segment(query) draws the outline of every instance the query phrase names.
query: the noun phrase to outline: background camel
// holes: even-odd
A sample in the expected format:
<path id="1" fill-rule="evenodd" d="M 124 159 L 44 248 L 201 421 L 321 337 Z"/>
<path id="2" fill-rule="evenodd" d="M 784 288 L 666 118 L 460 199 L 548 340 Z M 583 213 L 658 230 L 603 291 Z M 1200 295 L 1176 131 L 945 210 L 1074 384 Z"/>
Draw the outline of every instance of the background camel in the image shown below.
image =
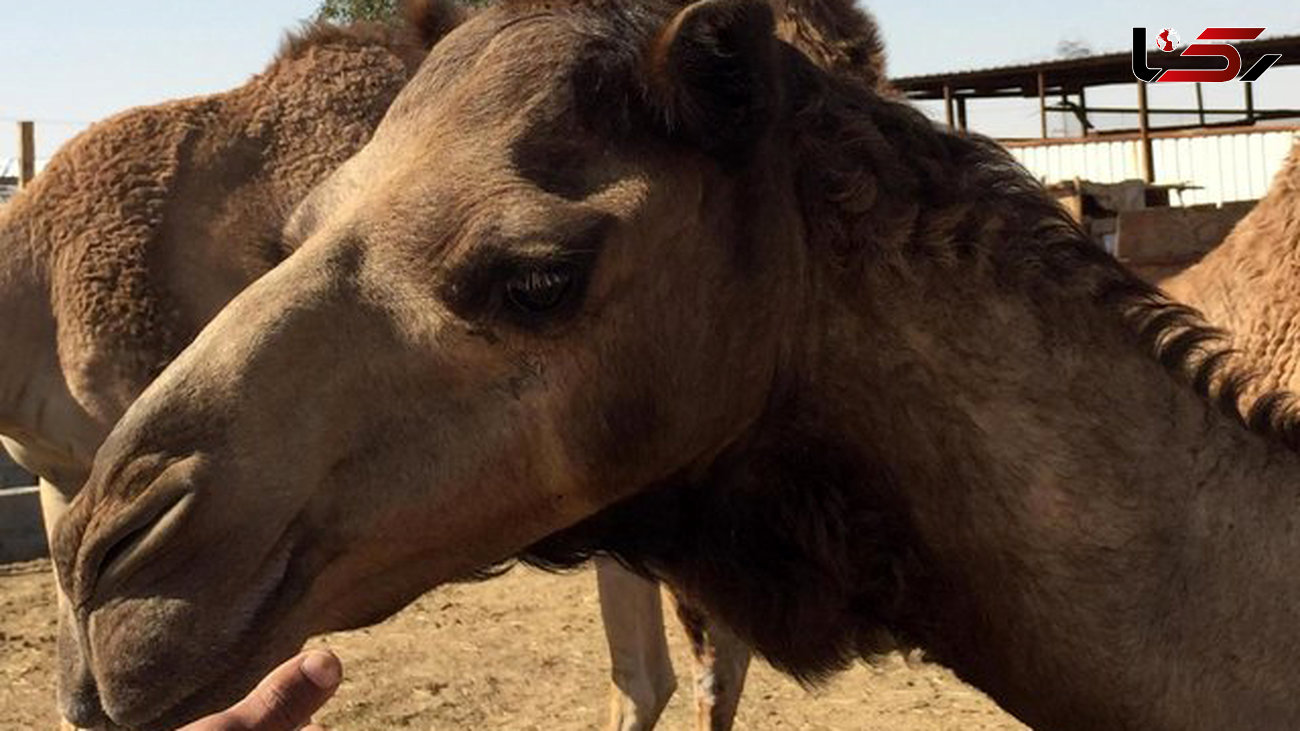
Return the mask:
<path id="1" fill-rule="evenodd" d="M 233 300 L 136 401 L 103 446 L 88 485 L 59 529 L 55 549 L 78 633 L 63 673 L 87 710 L 139 728 L 163 728 L 232 696 L 308 634 L 375 621 L 438 583 L 479 573 L 519 553 L 553 566 L 605 550 L 670 581 L 788 673 L 813 680 L 897 643 L 920 646 L 1030 724 L 1053 730 L 1291 728 L 1300 724 L 1292 669 L 1300 641 L 1299 537 L 1291 523 L 1300 471 L 1289 415 L 1258 411 L 1243 421 L 1203 324 L 1102 253 L 1025 172 L 991 141 L 940 131 L 915 110 L 816 64 L 774 36 L 770 7 L 749 1 L 548 3 L 520 0 L 478 14 L 439 44 L 366 147 L 305 200 L 288 228 L 297 251 Z M 286 365 L 321 363 L 312 379 Z"/>
<path id="2" fill-rule="evenodd" d="M 62 150 L 33 187 L 0 212 L 0 241 L 6 249 L 0 294 L 10 358 L 1 363 L 0 431 L 18 460 L 44 477 L 42 495 L 47 525 L 52 527 L 80 486 L 103 435 L 148 382 L 230 298 L 288 254 L 279 234 L 290 210 L 307 191 L 366 141 L 386 108 L 424 55 L 424 46 L 453 25 L 457 14 L 430 4 L 416 10 L 423 42 L 392 28 L 362 24 L 345 30 L 321 25 L 290 41 L 267 71 L 233 92 L 135 110 L 101 123 Z M 611 727 L 628 730 L 651 728 L 676 686 L 664 639 L 658 586 L 605 561 L 598 574 L 613 668 Z M 847 3 L 816 1 L 780 6 L 782 32 L 824 64 L 882 84 L 882 53 L 873 21 Z M 708 626 L 696 611 L 680 609 L 692 638 L 701 728 L 729 728 L 742 685 L 749 652 L 723 629 Z"/>
<path id="3" fill-rule="evenodd" d="M 1261 375 L 1245 395 L 1250 402 L 1262 393 L 1279 389 L 1300 393 L 1300 143 L 1296 144 L 1274 179 L 1266 197 L 1237 224 L 1229 236 L 1198 263 L 1179 274 L 1161 282 L 1161 286 L 1177 299 L 1199 308 L 1209 321 L 1226 329 L 1238 354 L 1234 357 Z"/>
<path id="4" fill-rule="evenodd" d="M 367 24 L 346 30 L 321 25 L 290 41 L 266 71 L 234 91 L 129 111 L 96 125 L 64 147 L 35 182 L 1 210 L 0 309 L 6 345 L 0 390 L 0 421 L 10 453 L 69 497 L 80 487 L 103 436 L 140 391 L 237 292 L 288 255 L 279 233 L 285 219 L 306 192 L 366 142 L 394 97 L 423 58 L 424 50 L 399 32 Z"/>
<path id="5" fill-rule="evenodd" d="M 378 25 L 361 24 L 345 29 L 319 24 L 289 39 L 266 71 L 230 92 L 132 110 L 99 123 L 64 147 L 30 187 L 0 209 L 0 340 L 6 345 L 0 363 L 0 439 L 21 464 L 40 476 L 45 524 L 50 531 L 82 484 L 104 435 L 146 385 L 236 293 L 289 254 L 279 235 L 285 219 L 305 194 L 367 141 L 388 106 L 422 60 L 426 49 L 412 32 Z"/>

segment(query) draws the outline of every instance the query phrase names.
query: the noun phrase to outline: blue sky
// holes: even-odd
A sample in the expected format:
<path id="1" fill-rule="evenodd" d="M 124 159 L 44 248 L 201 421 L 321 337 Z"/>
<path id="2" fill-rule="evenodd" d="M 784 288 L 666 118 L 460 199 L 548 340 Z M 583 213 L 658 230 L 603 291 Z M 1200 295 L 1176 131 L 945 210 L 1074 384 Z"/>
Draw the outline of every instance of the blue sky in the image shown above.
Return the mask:
<path id="1" fill-rule="evenodd" d="M 319 0 L 6 0 L 0 27 L 0 165 L 15 155 L 14 119 L 29 118 L 38 121 L 38 149 L 42 158 L 90 121 L 132 106 L 222 90 L 238 84 L 265 66 L 286 30 L 313 13 Z M 1206 26 L 1264 25 L 1269 35 L 1300 34 L 1300 1 L 1264 0 L 1246 6 L 1208 0 L 1157 0 L 1140 4 L 1123 0 L 1095 0 L 1083 3 L 1008 2 L 918 2 L 914 0 L 877 0 L 869 5 L 879 19 L 890 54 L 890 74 L 903 75 L 974 68 L 1051 58 L 1062 39 L 1079 41 L 1099 52 L 1126 50 L 1131 26 L 1176 27 L 1187 40 Z M 1035 134 L 1037 107 L 996 102 L 971 106 L 971 122 L 978 129 L 997 134 Z M 1300 106 L 1300 68 L 1271 70 L 1256 86 L 1259 106 Z M 1208 92 L 1207 103 L 1240 104 L 1239 84 L 1222 84 Z M 1161 89 L 1155 103 L 1191 101 L 1190 91 L 1182 84 L 1181 89 Z M 1098 101 L 1132 104 L 1130 86 L 1096 97 Z"/>

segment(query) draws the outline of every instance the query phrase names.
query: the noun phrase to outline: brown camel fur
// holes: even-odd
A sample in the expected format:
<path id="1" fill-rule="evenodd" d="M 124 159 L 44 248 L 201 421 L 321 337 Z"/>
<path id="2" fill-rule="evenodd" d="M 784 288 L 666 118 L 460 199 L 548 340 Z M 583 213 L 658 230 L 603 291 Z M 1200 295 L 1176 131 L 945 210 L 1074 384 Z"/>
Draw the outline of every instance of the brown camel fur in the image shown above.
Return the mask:
<path id="1" fill-rule="evenodd" d="M 132 110 L 97 124 L 64 147 L 29 188 L 0 209 L 0 340 L 5 347 L 0 363 L 0 430 L 6 449 L 42 480 L 41 495 L 47 529 L 51 530 L 83 483 L 103 437 L 144 387 L 234 295 L 289 254 L 279 235 L 287 216 L 312 188 L 367 141 L 389 105 L 426 55 L 425 41 L 405 29 L 362 23 L 345 28 L 317 23 L 289 37 L 268 69 L 233 91 Z M 420 32 L 437 33 L 427 23 Z"/>
<path id="2" fill-rule="evenodd" d="M 821 69 L 774 36 L 770 8 L 744 0 L 707 0 L 684 8 L 616 0 L 586 5 L 524 1 L 486 10 L 442 40 L 363 150 L 303 203 L 289 228 L 303 243 L 289 259 L 240 294 L 134 403 L 102 447 L 88 485 L 59 529 L 54 552 L 75 614 L 79 655 L 65 660 L 64 678 L 117 723 L 165 729 L 231 698 L 309 634 L 376 621 L 436 584 L 477 573 L 519 554 L 563 564 L 603 550 L 670 581 L 783 670 L 816 679 L 896 643 L 920 646 L 1033 726 L 1058 730 L 1300 728 L 1293 669 L 1300 642 L 1300 535 L 1292 527 L 1300 469 L 1292 418 L 1275 409 L 1242 417 L 1207 328 L 1098 250 L 1006 153 L 981 138 L 946 134 L 909 107 Z"/>
<path id="3" fill-rule="evenodd" d="M 1281 389 L 1300 393 L 1300 142 L 1296 143 L 1264 199 L 1241 220 L 1224 242 L 1187 270 L 1160 283 L 1163 288 L 1179 300 L 1198 307 L 1208 320 L 1228 331 L 1242 365 L 1261 373 L 1245 397 L 1251 402 L 1261 394 Z"/>
<path id="4" fill-rule="evenodd" d="M 365 142 L 383 111 L 424 54 L 423 45 L 396 29 L 363 25 L 343 29 L 320 24 L 290 38 L 268 71 L 234 92 L 132 111 L 100 124 L 60 152 L 39 183 L 0 215 L 0 233 L 9 265 L 0 295 L 10 305 L 4 322 L 25 326 L 10 333 L 7 384 L 12 422 L 2 423 L 8 446 L 42 476 L 47 522 L 52 527 L 80 486 L 102 436 L 144 386 L 227 300 L 288 253 L 279 240 L 285 216 L 309 188 Z M 610 727 L 627 731 L 651 728 L 676 685 L 664 643 L 657 584 L 635 577 L 608 561 L 598 571 L 615 675 Z M 780 7 L 783 34 L 826 64 L 883 84 L 883 55 L 872 19 L 846 4 L 813 0 Z M 743 682 L 749 652 L 723 629 L 702 624 L 697 614 L 691 624 L 701 728 L 729 729 Z M 407 7 L 425 44 L 455 26 L 460 12 L 428 2 Z"/>
<path id="5" fill-rule="evenodd" d="M 802 51 L 814 62 L 833 73 L 852 75 L 883 93 L 892 93 L 885 72 L 885 51 L 875 19 L 852 3 L 841 0 L 773 0 L 777 36 Z"/>
<path id="6" fill-rule="evenodd" d="M 64 147 L 29 188 L 0 210 L 0 322 L 6 347 L 0 390 L 0 427 L 17 459 L 30 470 L 74 492 L 82 484 L 99 443 L 133 399 L 233 296 L 288 255 L 279 233 L 288 215 L 309 190 L 368 140 L 385 110 L 424 57 L 424 49 L 398 32 L 378 26 L 317 26 L 290 40 L 267 70 L 234 91 L 132 110 L 97 124 Z"/>

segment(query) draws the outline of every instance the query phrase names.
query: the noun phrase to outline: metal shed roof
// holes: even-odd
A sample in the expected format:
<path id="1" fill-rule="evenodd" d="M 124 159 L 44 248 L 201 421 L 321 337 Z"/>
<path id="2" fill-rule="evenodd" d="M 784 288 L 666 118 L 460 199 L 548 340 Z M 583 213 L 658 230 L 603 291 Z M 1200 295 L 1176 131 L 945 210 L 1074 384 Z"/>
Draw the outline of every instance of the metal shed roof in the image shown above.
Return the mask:
<path id="1" fill-rule="evenodd" d="M 945 85 L 951 94 L 972 98 L 1011 97 L 1039 97 L 1039 73 L 1043 75 L 1047 95 L 1076 94 L 1084 87 L 1135 82 L 1130 53 L 1124 52 L 983 69 L 893 78 L 892 84 L 913 100 L 945 99 Z M 1275 66 L 1300 65 L 1300 35 L 1290 35 L 1232 44 L 1241 52 L 1245 69 L 1263 54 L 1276 53 L 1283 55 Z M 1175 58 L 1181 68 L 1222 68 L 1222 61 L 1216 57 L 1181 57 L 1171 54 L 1148 54 L 1148 65 L 1154 68 L 1170 66 Z"/>

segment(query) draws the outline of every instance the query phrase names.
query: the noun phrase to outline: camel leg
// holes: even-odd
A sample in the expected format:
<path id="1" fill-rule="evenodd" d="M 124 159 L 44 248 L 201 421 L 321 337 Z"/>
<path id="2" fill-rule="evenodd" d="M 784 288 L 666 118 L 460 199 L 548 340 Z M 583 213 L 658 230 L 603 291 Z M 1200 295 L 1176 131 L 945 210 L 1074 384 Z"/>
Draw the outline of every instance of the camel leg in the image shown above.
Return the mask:
<path id="1" fill-rule="evenodd" d="M 66 513 L 74 495 L 62 489 L 42 477 L 39 481 L 39 492 L 43 523 L 48 544 L 52 546 L 54 533 L 57 524 Z M 56 581 L 56 585 L 60 630 L 60 643 L 65 642 L 66 638 L 63 634 L 67 601 L 60 582 Z M 79 731 L 75 727 L 60 716 L 59 725 L 60 731 Z M 57 567 L 53 569 L 57 574 Z"/>
<path id="2" fill-rule="evenodd" d="M 39 495 L 44 528 L 48 541 L 52 544 L 55 526 L 68 510 L 75 493 L 70 493 L 43 478 L 39 478 Z"/>
<path id="3" fill-rule="evenodd" d="M 658 584 L 633 574 L 612 559 L 596 558 L 597 580 L 602 616 L 611 658 L 611 693 L 609 731 L 647 731 L 653 727 L 677 687 L 664 631 L 662 603 Z"/>
<path id="4" fill-rule="evenodd" d="M 727 731 L 732 728 L 742 693 L 751 655 L 749 648 L 727 628 L 711 620 L 701 611 L 674 595 L 676 609 L 691 645 L 693 661 L 694 698 L 696 709 L 696 728 L 700 731 Z"/>

